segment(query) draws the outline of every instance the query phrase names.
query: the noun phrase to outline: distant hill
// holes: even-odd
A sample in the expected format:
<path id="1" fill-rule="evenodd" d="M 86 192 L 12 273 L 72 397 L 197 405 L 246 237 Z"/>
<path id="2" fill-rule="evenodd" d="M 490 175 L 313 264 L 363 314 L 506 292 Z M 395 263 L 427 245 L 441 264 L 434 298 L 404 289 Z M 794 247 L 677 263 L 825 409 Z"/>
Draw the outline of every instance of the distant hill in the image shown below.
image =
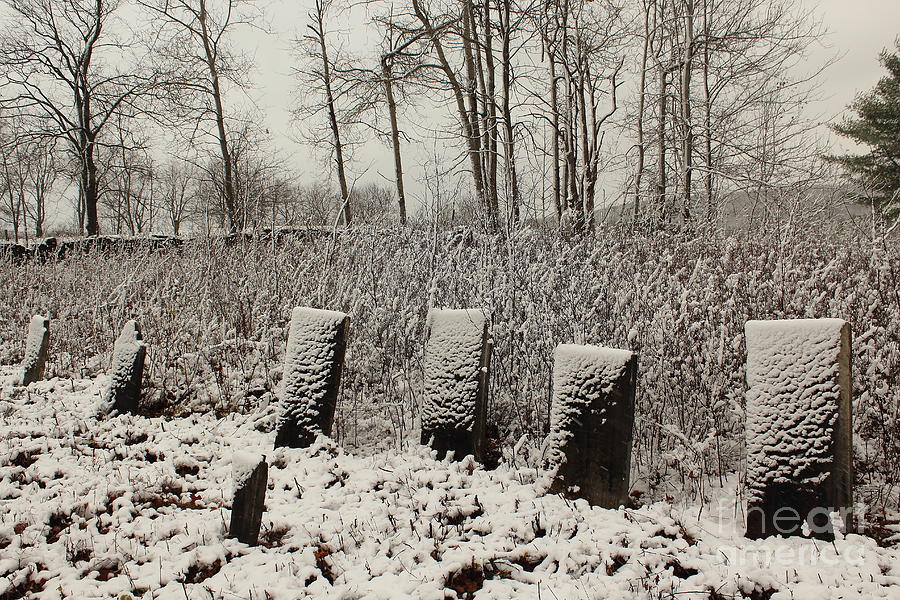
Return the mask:
<path id="1" fill-rule="evenodd" d="M 805 222 L 810 220 L 833 225 L 850 224 L 865 221 L 870 218 L 871 210 L 869 206 L 855 201 L 850 188 L 838 186 L 817 186 L 801 194 L 770 194 L 767 198 L 743 191 L 731 192 L 724 196 L 718 209 L 718 218 L 727 231 L 741 230 L 751 223 L 784 221 L 792 216 L 800 216 Z M 623 213 L 630 219 L 633 212 L 633 202 L 615 205 L 598 210 L 598 219 L 613 223 L 619 222 Z M 706 215 L 695 215 L 699 218 Z"/>

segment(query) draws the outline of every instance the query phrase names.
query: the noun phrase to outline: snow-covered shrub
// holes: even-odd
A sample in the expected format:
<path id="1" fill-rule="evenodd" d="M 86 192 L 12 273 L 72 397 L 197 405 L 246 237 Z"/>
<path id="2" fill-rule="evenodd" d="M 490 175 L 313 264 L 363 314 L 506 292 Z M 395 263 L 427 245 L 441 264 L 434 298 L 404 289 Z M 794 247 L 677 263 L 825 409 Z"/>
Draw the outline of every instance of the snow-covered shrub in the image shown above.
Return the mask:
<path id="1" fill-rule="evenodd" d="M 560 343 L 587 343 L 633 350 L 640 354 L 632 481 L 650 494 L 671 495 L 679 489 L 705 496 L 707 482 L 742 467 L 744 420 L 744 323 L 750 319 L 837 317 L 852 323 L 853 351 L 855 459 L 860 499 L 876 506 L 897 503 L 900 466 L 900 244 L 872 245 L 868 240 L 769 235 L 748 238 L 634 233 L 600 229 L 592 239 L 568 241 L 527 231 L 506 240 L 474 234 L 464 239 L 415 230 L 381 231 L 362 229 L 326 237 L 288 237 L 278 244 L 244 241 L 229 246 L 217 241 L 194 242 L 168 253 L 95 253 L 47 263 L 0 264 L 0 359 L 9 364 L 21 360 L 20 324 L 38 312 L 54 319 L 54 334 L 47 376 L 96 375 L 107 369 L 117 325 L 138 314 L 149 340 L 145 401 L 176 411 L 241 411 L 272 404 L 282 377 L 289 306 L 317 306 L 350 314 L 354 324 L 348 346 L 333 436 L 356 452 L 418 444 L 426 315 L 429 306 L 480 306 L 491 313 L 493 343 L 488 425 L 509 452 L 521 440 L 516 460 L 537 464 L 548 423 L 553 348 Z"/>

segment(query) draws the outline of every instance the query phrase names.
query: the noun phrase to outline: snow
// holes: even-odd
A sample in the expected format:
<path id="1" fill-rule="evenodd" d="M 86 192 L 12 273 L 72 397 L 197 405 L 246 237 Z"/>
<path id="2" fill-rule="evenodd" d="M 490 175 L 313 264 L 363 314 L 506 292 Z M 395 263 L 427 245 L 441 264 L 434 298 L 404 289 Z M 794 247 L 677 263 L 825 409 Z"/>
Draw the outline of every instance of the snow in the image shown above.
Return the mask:
<path id="1" fill-rule="evenodd" d="M 250 479 L 258 465 L 267 459 L 261 454 L 242 451 L 233 453 L 232 464 L 232 470 L 233 488 L 235 492 L 245 486 L 246 482 Z"/>
<path id="2" fill-rule="evenodd" d="M 565 445 L 573 438 L 575 430 L 579 427 L 585 413 L 600 400 L 608 396 L 616 382 L 621 378 L 634 354 L 630 351 L 591 345 L 559 344 L 555 349 L 552 388 L 552 401 L 550 419 L 550 432 L 547 442 L 549 466 L 558 466 L 563 462 Z"/>
<path id="3" fill-rule="evenodd" d="M 164 419 L 129 414 L 97 419 L 89 408 L 106 378 L 93 380 L 55 380 L 36 382 L 25 395 L 9 385 L 0 389 L 0 596 L 22 597 L 26 585 L 33 585 L 30 598 L 86 600 L 121 597 L 170 600 L 211 598 L 291 600 L 303 597 L 334 599 L 440 599 L 461 597 L 447 585 L 473 584 L 475 600 L 521 598 L 710 599 L 712 589 L 723 598 L 768 597 L 773 599 L 900 598 L 900 550 L 878 547 L 872 539 L 855 535 L 839 536 L 832 545 L 800 538 L 743 539 L 736 476 L 712 492 L 712 503 L 680 507 L 661 502 L 635 509 L 607 510 L 541 492 L 534 469 L 505 465 L 487 472 L 473 462 L 438 462 L 427 449 L 362 456 L 348 455 L 325 437 L 305 449 L 279 448 L 269 454 L 271 464 L 260 546 L 250 547 L 226 537 L 235 452 L 258 457 L 271 446 L 271 435 L 254 428 L 259 416 L 231 414 L 219 419 L 210 414 Z"/>
<path id="4" fill-rule="evenodd" d="M 22 380 L 24 380 L 25 373 L 34 367 L 38 362 L 42 360 L 41 352 L 45 335 L 49 328 L 49 319 L 41 315 L 34 315 L 29 324 L 26 341 L 25 354 L 21 365 L 22 371 Z"/>
<path id="5" fill-rule="evenodd" d="M 433 309 L 429 311 L 427 321 L 428 336 L 423 361 L 424 391 L 422 411 L 422 428 L 427 431 L 446 430 L 471 430 L 475 424 L 479 377 L 482 372 L 482 359 L 484 331 L 488 321 L 486 315 L 479 309 Z"/>
<path id="6" fill-rule="evenodd" d="M 106 411 L 112 410 L 115 399 L 116 390 L 120 389 L 128 385 L 132 378 L 135 361 L 139 353 L 146 348 L 146 343 L 142 339 L 136 320 L 128 320 L 114 344 L 112 364 L 110 370 L 109 386 L 104 393 L 101 408 Z"/>
<path id="7" fill-rule="evenodd" d="M 348 316 L 340 312 L 302 307 L 296 307 L 292 312 L 285 357 L 284 378 L 284 412 L 281 420 L 297 422 L 300 431 L 321 431 L 320 414 L 332 385 L 331 375 L 338 348 L 340 327 Z"/>
<path id="8" fill-rule="evenodd" d="M 841 390 L 839 375 L 842 329 L 847 323 L 839 319 L 797 319 L 773 321 L 747 321 L 746 326 L 747 364 L 747 477 L 750 503 L 762 501 L 764 492 L 772 484 L 793 483 L 810 490 L 820 485 L 833 470 L 834 444 L 833 440 L 838 419 Z"/>

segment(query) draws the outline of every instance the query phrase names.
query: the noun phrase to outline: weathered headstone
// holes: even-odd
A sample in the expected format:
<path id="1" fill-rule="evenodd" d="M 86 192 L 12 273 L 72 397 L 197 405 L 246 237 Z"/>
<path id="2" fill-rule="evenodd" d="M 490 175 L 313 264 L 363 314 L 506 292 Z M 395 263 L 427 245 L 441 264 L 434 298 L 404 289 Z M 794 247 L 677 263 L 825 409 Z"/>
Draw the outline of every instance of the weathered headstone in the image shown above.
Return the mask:
<path id="1" fill-rule="evenodd" d="M 293 309 L 289 330 L 284 369 L 284 410 L 278 424 L 274 447 L 309 447 L 318 435 L 331 435 L 350 323 L 350 316 L 339 312 L 301 307 Z"/>
<path id="2" fill-rule="evenodd" d="M 103 397 L 103 402 L 107 412 L 132 413 L 137 411 L 141 395 L 142 380 L 146 350 L 146 345 L 142 338 L 139 326 L 135 320 L 129 320 L 124 326 L 119 336 L 115 341 L 110 376 L 110 384 Z"/>
<path id="3" fill-rule="evenodd" d="M 229 536 L 249 545 L 257 545 L 264 505 L 268 467 L 264 456 L 243 452 L 234 454 L 233 463 L 233 485 L 234 491 L 229 532 Z"/>
<path id="4" fill-rule="evenodd" d="M 829 514 L 839 511 L 847 528 L 852 529 L 852 507 L 851 334 L 849 323 L 839 319 L 802 319 L 797 320 L 749 321 L 745 325 L 747 356 L 746 375 L 748 388 L 746 397 L 747 501 L 747 537 L 756 539 L 774 535 L 791 536 L 804 534 L 830 541 L 834 535 Z"/>
<path id="5" fill-rule="evenodd" d="M 492 343 L 489 331 L 489 319 L 481 309 L 431 309 L 428 315 L 428 337 L 425 348 L 423 365 L 424 385 L 422 413 L 421 444 L 430 444 L 442 459 L 452 450 L 455 461 L 471 454 L 480 462 L 485 460 L 485 428 L 490 362 Z"/>
<path id="6" fill-rule="evenodd" d="M 561 344 L 555 348 L 552 387 L 552 398 L 547 465 L 554 474 L 551 492 L 587 499 L 592 505 L 615 509 L 628 502 L 635 396 L 637 381 L 637 354 L 630 351 L 589 345 Z"/>
<path id="7" fill-rule="evenodd" d="M 22 364 L 22 385 L 26 385 L 43 379 L 46 362 L 48 358 L 50 335 L 50 320 L 46 317 L 39 315 L 34 315 L 31 320 L 29 325 L 26 343 L 25 354 Z"/>

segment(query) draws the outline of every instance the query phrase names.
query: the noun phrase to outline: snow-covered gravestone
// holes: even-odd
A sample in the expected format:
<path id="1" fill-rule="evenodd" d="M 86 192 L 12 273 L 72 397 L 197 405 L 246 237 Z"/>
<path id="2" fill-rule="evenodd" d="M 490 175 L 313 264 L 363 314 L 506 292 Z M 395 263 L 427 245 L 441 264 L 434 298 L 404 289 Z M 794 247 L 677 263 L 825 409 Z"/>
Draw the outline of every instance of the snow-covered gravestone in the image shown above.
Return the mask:
<path id="1" fill-rule="evenodd" d="M 114 344 L 113 357 L 110 376 L 110 383 L 103 397 L 103 402 L 106 412 L 133 413 L 137 411 L 141 395 L 142 380 L 146 351 L 146 345 L 142 338 L 139 326 L 135 320 L 128 320 Z"/>
<path id="2" fill-rule="evenodd" d="M 754 539 L 777 535 L 784 536 L 806 534 L 826 540 L 834 539 L 829 514 L 840 511 L 847 529 L 852 528 L 852 516 L 849 511 L 852 504 L 851 382 L 851 333 L 849 323 L 839 319 L 804 319 L 799 320 L 749 321 L 745 325 L 747 356 L 746 375 L 748 387 L 746 402 L 747 487 L 748 491 L 746 536 Z"/>
<path id="3" fill-rule="evenodd" d="M 594 505 L 606 508 L 617 508 L 628 501 L 635 395 L 637 376 L 637 355 L 630 351 L 587 345 L 561 344 L 555 348 L 547 466 L 554 474 L 551 491 L 585 499 Z"/>
<path id="4" fill-rule="evenodd" d="M 428 337 L 425 348 L 423 365 L 424 389 L 421 423 L 421 443 L 431 445 L 442 459 L 452 450 L 454 459 L 459 460 L 470 454 L 480 461 L 484 461 L 485 443 L 485 426 L 491 347 L 488 316 L 480 309 L 430 309 L 427 322 Z"/>
<path id="5" fill-rule="evenodd" d="M 318 435 L 331 435 L 350 323 L 349 315 L 339 312 L 298 307 L 293 309 L 289 330 L 284 369 L 284 410 L 278 424 L 274 447 L 309 447 Z"/>
<path id="6" fill-rule="evenodd" d="M 34 315 L 31 320 L 29 325 L 26 343 L 25 354 L 22 364 L 22 385 L 26 385 L 43 379 L 45 366 L 48 356 L 50 336 L 50 322 L 48 318 L 40 315 Z"/>
<path id="7" fill-rule="evenodd" d="M 234 455 L 232 464 L 233 476 L 233 493 L 232 510 L 229 531 L 229 536 L 249 545 L 257 545 L 264 505 L 268 466 L 265 457 L 256 454 L 241 452 Z"/>

